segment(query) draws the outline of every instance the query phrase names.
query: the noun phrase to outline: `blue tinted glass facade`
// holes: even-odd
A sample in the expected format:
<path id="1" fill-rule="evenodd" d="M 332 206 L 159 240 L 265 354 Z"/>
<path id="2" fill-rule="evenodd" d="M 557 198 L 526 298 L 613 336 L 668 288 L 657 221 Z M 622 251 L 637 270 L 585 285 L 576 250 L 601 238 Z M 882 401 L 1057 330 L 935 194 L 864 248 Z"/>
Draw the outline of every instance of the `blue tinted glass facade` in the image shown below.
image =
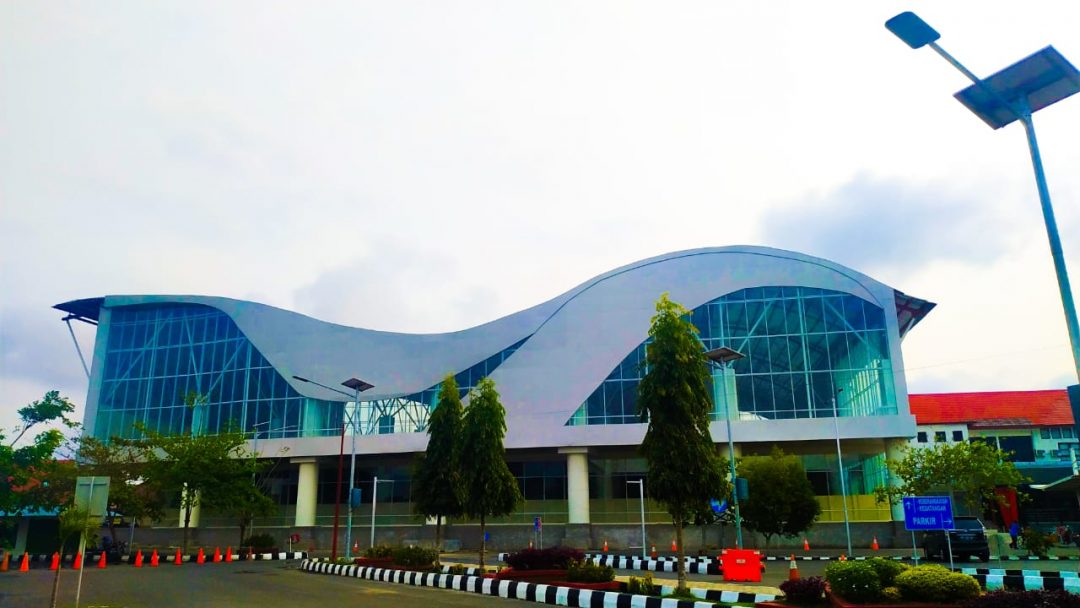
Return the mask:
<path id="1" fill-rule="evenodd" d="M 800 287 L 763 287 L 740 290 L 709 302 L 693 310 L 689 317 L 698 330 L 704 351 L 726 346 L 745 354 L 745 358 L 736 361 L 726 370 L 714 370 L 714 420 L 725 419 L 725 404 L 737 405 L 740 419 L 778 419 L 832 417 L 834 396 L 840 394 L 837 403 L 840 416 L 884 415 L 897 413 L 886 322 L 882 309 L 856 296 L 834 291 Z M 648 340 L 634 349 L 584 402 L 567 424 L 575 425 L 640 423 L 636 413 L 637 385 L 646 372 L 645 356 Z"/>
<path id="2" fill-rule="evenodd" d="M 111 314 L 94 434 L 103 440 L 113 436 L 132 437 L 136 421 L 155 431 L 170 434 L 189 433 L 214 434 L 229 428 L 251 431 L 258 429 L 261 438 L 331 435 L 340 433 L 344 404 L 307 398 L 294 391 L 248 340 L 228 316 L 213 308 L 200 305 L 164 305 L 115 308 Z M 184 396 L 191 391 L 204 396 L 207 404 L 194 409 L 185 405 Z"/>

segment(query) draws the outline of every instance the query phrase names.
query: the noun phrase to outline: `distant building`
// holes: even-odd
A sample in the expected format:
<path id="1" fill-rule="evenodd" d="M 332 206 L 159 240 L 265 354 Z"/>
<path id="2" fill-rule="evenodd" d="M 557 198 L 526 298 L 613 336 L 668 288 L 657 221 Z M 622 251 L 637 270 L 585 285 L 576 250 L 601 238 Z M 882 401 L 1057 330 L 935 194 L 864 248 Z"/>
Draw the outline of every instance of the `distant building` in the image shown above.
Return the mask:
<path id="1" fill-rule="evenodd" d="M 835 438 L 840 436 L 851 520 L 883 536 L 903 514 L 873 501 L 872 489 L 888 481 L 886 460 L 897 457 L 916 433 L 904 378 L 901 339 L 935 306 L 836 263 L 782 250 L 740 246 L 675 252 L 633 263 L 594 278 L 549 301 L 479 326 L 449 333 L 417 335 L 345 327 L 256 303 L 206 296 L 130 295 L 75 300 L 55 306 L 70 317 L 98 324 L 85 421 L 86 432 L 102 438 L 130 434 L 135 421 L 168 433 L 215 433 L 232 423 L 257 437 L 260 455 L 277 461 L 269 487 L 281 506 L 278 516 L 257 522 L 260 531 L 302 529 L 324 539 L 333 520 L 340 439 L 348 415 L 355 411 L 357 478 L 366 503 L 356 510 L 360 522 L 370 523 L 372 478 L 380 480 L 377 512 L 380 538 L 417 539 L 421 523 L 410 511 L 410 468 L 414 455 L 426 448 L 426 424 L 445 374 L 454 373 L 464 396 L 484 376 L 493 378 L 507 411 L 506 456 L 526 498 L 522 508 L 493 529 L 492 541 L 523 545 L 536 517 L 542 517 L 549 540 L 598 546 L 602 539 L 632 538 L 639 519 L 637 487 L 626 483 L 643 478 L 647 466 L 636 450 L 646 430 L 636 412 L 637 385 L 643 374 L 649 322 L 661 292 L 690 309 L 705 350 L 726 346 L 746 355 L 726 369 L 714 369 L 713 439 L 725 449 L 729 417 L 738 454 L 766 454 L 774 444 L 801 456 L 825 511 L 815 533 L 836 541 L 842 534 L 842 506 Z M 205 530 L 234 525 L 231 520 L 204 512 L 198 525 Z M 354 377 L 372 385 L 357 401 L 342 383 Z M 206 395 L 207 405 L 192 409 L 182 402 L 188 390 Z M 670 521 L 661 506 L 649 502 L 647 519 L 658 524 Z M 379 298 L 380 284 L 370 284 L 371 298 Z M 425 298 L 425 285 L 415 285 L 416 298 Z M 468 525 L 456 534 L 471 543 Z"/>

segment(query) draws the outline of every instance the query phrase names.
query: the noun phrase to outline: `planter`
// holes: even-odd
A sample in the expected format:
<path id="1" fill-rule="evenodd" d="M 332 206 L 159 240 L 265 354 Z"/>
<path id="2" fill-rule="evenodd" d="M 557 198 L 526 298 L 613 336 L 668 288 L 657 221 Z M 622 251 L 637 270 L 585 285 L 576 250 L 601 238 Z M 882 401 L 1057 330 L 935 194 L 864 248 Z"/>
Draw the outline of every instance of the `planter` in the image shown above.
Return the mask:
<path id="1" fill-rule="evenodd" d="M 565 581 L 568 574 L 568 570 L 556 569 L 541 570 L 504 568 L 493 577 L 497 580 L 509 580 L 524 581 L 534 583 L 553 583 L 559 581 Z"/>
<path id="2" fill-rule="evenodd" d="M 856 608 L 860 606 L 872 606 L 875 608 L 955 608 L 956 604 L 948 603 L 938 603 L 916 602 L 903 601 L 895 602 L 891 601 L 887 602 L 880 602 L 864 604 L 857 604 L 849 602 L 828 591 L 826 591 L 826 598 L 829 604 L 834 608 Z"/>
<path id="3" fill-rule="evenodd" d="M 360 557 L 358 558 L 354 558 L 354 565 L 369 567 L 387 567 L 393 564 L 393 557 L 386 557 L 374 558 Z"/>

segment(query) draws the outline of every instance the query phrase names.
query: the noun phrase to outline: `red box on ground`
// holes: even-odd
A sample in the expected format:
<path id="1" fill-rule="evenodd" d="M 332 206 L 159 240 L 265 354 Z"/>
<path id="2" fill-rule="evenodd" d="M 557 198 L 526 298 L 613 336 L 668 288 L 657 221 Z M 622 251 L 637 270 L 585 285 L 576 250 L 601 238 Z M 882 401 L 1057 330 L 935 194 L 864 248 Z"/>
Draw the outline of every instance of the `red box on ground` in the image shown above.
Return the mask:
<path id="1" fill-rule="evenodd" d="M 762 578 L 761 571 L 761 555 L 752 550 L 740 550 L 730 549 L 721 555 L 721 562 L 724 580 L 742 582 L 761 582 Z"/>

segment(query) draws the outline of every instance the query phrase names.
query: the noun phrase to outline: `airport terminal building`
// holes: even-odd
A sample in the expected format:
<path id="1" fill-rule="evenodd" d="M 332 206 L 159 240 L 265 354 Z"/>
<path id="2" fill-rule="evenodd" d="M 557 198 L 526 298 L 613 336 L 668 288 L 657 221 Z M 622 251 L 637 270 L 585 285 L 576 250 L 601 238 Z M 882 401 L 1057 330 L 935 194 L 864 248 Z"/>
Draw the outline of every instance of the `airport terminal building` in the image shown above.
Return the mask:
<path id="1" fill-rule="evenodd" d="M 730 424 L 737 454 L 765 454 L 775 445 L 801 456 L 824 511 L 813 533 L 827 544 L 840 544 L 843 517 L 839 475 L 845 475 L 850 519 L 886 536 L 903 514 L 873 501 L 873 488 L 888 481 L 886 460 L 896 458 L 916 433 L 903 373 L 902 338 L 935 306 L 836 263 L 789 251 L 737 245 L 675 252 L 635 262 L 600 275 L 542 304 L 472 328 L 442 334 L 407 334 L 341 326 L 257 303 L 207 296 L 127 295 L 80 299 L 55 306 L 69 317 L 97 324 L 84 431 L 100 438 L 129 435 L 135 421 L 168 433 L 214 433 L 232 424 L 251 433 L 260 456 L 274 461 L 268 484 L 280 507 L 276 516 L 257 522 L 260 531 L 305 532 L 323 542 L 333 522 L 343 427 L 346 467 L 353 443 L 357 454 L 356 486 L 362 489 L 365 504 L 354 511 L 358 522 L 370 526 L 373 479 L 379 478 L 376 521 L 381 541 L 426 537 L 424 522 L 410 512 L 410 472 L 414 455 L 426 448 L 426 426 L 444 376 L 453 372 L 464 396 L 483 376 L 493 378 L 507 412 L 506 457 L 526 499 L 519 511 L 492 526 L 492 542 L 512 544 L 532 531 L 535 518 L 541 516 L 550 543 L 564 539 L 595 546 L 635 530 L 640 521 L 638 486 L 626 483 L 643 478 L 647 466 L 636 450 L 647 428 L 636 416 L 637 385 L 643 375 L 649 325 L 661 292 L 690 310 L 704 350 L 727 346 L 746 356 L 714 372 L 713 439 L 724 445 Z M 232 520 L 204 511 L 197 520 L 200 531 L 235 526 Z M 659 526 L 670 521 L 660 505 L 646 502 L 646 518 Z M 448 535 L 469 545 L 477 527 L 458 523 Z M 206 405 L 189 409 L 182 398 L 191 390 L 206 396 Z M 836 435 L 843 445 L 843 471 L 836 456 Z M 373 386 L 359 393 L 354 378 Z M 176 527 L 175 518 L 157 527 Z"/>

